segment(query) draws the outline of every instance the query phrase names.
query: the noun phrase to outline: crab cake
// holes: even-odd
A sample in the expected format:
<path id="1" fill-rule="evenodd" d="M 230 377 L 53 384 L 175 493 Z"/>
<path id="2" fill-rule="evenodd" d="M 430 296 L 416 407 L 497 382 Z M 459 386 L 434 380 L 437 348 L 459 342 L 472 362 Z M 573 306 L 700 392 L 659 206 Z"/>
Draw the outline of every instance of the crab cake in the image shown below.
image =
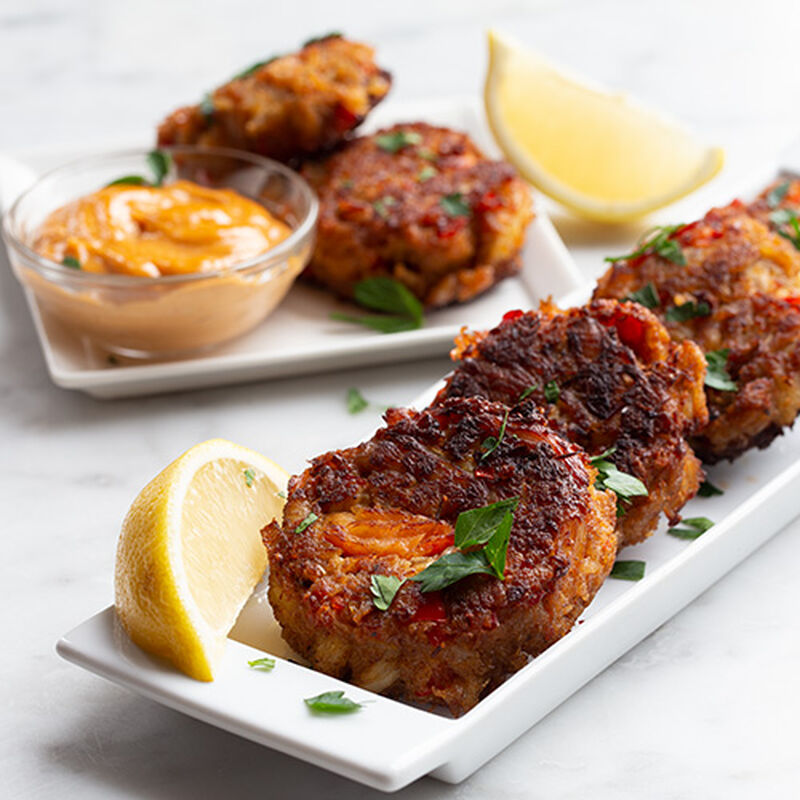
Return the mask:
<path id="1" fill-rule="evenodd" d="M 703 476 L 700 463 L 684 439 L 708 421 L 703 388 L 705 364 L 701 351 L 691 342 L 674 344 L 656 317 L 638 304 L 597 301 L 588 306 L 561 311 L 551 303 L 542 303 L 538 312 L 509 312 L 498 327 L 485 333 L 461 333 L 452 356 L 458 363 L 436 400 L 445 403 L 447 398 L 479 396 L 511 406 L 536 404 L 562 434 L 595 457 L 613 449 L 608 458 L 618 470 L 637 477 L 647 489 L 647 495 L 620 498 L 617 524 L 621 546 L 639 543 L 653 532 L 663 511 L 672 523 L 679 519 L 678 511 L 696 493 Z"/>
<path id="2" fill-rule="evenodd" d="M 238 148 L 283 161 L 291 161 L 333 148 L 349 136 L 374 106 L 384 98 L 392 84 L 390 74 L 376 65 L 372 47 L 333 34 L 305 44 L 299 52 L 274 58 L 250 68 L 211 93 L 202 104 L 178 109 L 161 124 L 158 131 L 158 145 L 192 144 Z"/>
<path id="3" fill-rule="evenodd" d="M 710 364 L 706 391 L 711 422 L 690 441 L 705 463 L 735 458 L 751 447 L 765 447 L 787 426 L 791 426 L 800 408 L 800 373 L 798 369 L 800 346 L 800 309 L 796 306 L 800 295 L 800 254 L 790 241 L 765 225 L 756 210 L 737 201 L 728 206 L 711 210 L 701 221 L 665 231 L 656 246 L 646 243 L 635 256 L 615 262 L 600 280 L 594 296 L 623 298 L 636 292 L 664 322 L 672 337 L 679 341 L 694 340 L 706 354 Z"/>
<path id="4" fill-rule="evenodd" d="M 417 122 L 399 125 L 350 142 L 324 162 L 305 165 L 303 173 L 319 194 L 320 204 L 317 246 L 306 274 L 346 298 L 352 297 L 355 283 L 373 276 L 388 276 L 407 286 L 426 307 L 438 307 L 467 300 L 483 292 L 502 279 L 518 271 L 526 228 L 533 216 L 530 190 L 507 162 L 488 160 L 466 134 Z"/>
<path id="5" fill-rule="evenodd" d="M 269 597 L 286 641 L 318 670 L 403 700 L 446 705 L 456 716 L 474 706 L 483 694 L 566 633 L 595 594 L 613 565 L 616 550 L 614 494 L 594 488 L 595 471 L 584 452 L 555 433 L 534 406 L 512 409 L 477 398 L 451 400 L 423 411 L 392 409 L 386 413 L 386 426 L 360 446 L 319 456 L 304 473 L 291 479 L 282 525 L 273 522 L 262 531 L 269 555 L 270 577 Z M 454 528 L 460 513 L 518 497 L 507 547 L 504 580 L 493 574 L 470 574 L 438 590 L 422 591 L 423 583 L 413 579 L 443 555 L 455 553 Z M 384 611 L 373 600 L 372 585 L 378 576 L 404 581 Z"/>

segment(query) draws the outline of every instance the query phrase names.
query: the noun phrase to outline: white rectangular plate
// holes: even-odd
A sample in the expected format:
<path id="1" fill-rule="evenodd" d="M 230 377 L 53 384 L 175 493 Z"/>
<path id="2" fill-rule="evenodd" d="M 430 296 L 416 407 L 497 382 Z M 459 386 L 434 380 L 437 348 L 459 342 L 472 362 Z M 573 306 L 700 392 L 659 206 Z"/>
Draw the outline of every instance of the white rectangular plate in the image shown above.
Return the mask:
<path id="1" fill-rule="evenodd" d="M 294 663 L 271 613 L 264 581 L 251 596 L 231 635 L 222 669 L 213 683 L 198 683 L 134 647 L 120 627 L 111 607 L 82 623 L 57 643 L 59 655 L 110 680 L 186 714 L 379 789 L 392 792 L 427 774 L 452 783 L 463 780 L 593 677 L 683 607 L 790 521 L 798 512 L 797 484 L 800 479 L 800 430 L 776 440 L 767 451 L 748 453 L 734 464 L 714 466 L 709 477 L 726 491 L 722 496 L 694 499 L 684 511 L 687 516 L 707 516 L 718 523 L 698 540 L 686 542 L 669 536 L 663 527 L 647 541 L 621 555 L 646 561 L 646 577 L 638 583 L 609 579 L 573 630 L 460 718 L 453 719 L 376 695 Z M 339 688 L 358 701 L 370 701 L 357 714 L 328 718 L 311 715 L 302 699 Z M 246 662 L 267 652 L 279 660 L 273 672 L 266 674 L 249 669 Z M 426 406 L 438 387 L 434 387 L 414 404 Z"/>
<path id="2" fill-rule="evenodd" d="M 528 229 L 521 274 L 504 281 L 472 302 L 428 313 L 424 329 L 387 335 L 329 319 L 331 311 L 350 309 L 326 292 L 297 283 L 277 310 L 252 332 L 206 354 L 158 363 L 113 365 L 108 358 L 70 333 L 40 309 L 31 293 L 26 293 L 51 378 L 57 385 L 105 398 L 134 396 L 392 362 L 446 354 L 460 326 L 486 327 L 493 324 L 510 308 L 533 307 L 541 297 L 561 296 L 581 282 L 580 274 L 539 202 L 536 217 Z M 476 100 L 458 98 L 402 104 L 387 103 L 377 109 L 364 128 L 373 129 L 402 121 L 423 120 L 467 131 L 484 150 L 494 156 L 498 154 Z M 24 154 L 20 155 L 37 173 L 89 153 L 110 149 L 108 143 L 99 147 Z M 152 139 L 152 131 L 138 138 L 139 145 Z M 3 177 L 0 161 L 0 183 Z"/>

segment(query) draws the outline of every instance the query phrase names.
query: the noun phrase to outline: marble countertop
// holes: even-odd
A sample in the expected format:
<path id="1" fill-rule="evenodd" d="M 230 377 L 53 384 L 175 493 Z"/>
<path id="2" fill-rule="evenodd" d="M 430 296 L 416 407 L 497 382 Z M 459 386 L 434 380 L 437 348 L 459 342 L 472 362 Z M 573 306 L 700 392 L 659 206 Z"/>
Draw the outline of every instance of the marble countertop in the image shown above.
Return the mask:
<path id="1" fill-rule="evenodd" d="M 17 798 L 161 798 L 268 797 L 373 798 L 381 795 L 127 693 L 59 660 L 52 649 L 57 637 L 112 599 L 112 566 L 119 523 L 133 496 L 168 460 L 198 441 L 220 435 L 261 450 L 293 471 L 311 454 L 350 443 L 378 420 L 372 411 L 348 417 L 343 397 L 351 385 L 378 403 L 404 403 L 447 371 L 446 359 L 106 404 L 51 386 L 19 288 L 0 256 L 0 475 L 5 553 L 0 561 L 5 639 L 0 666 L 0 795 Z M 594 79 L 630 92 L 684 120 L 729 150 L 724 176 L 681 207 L 667 210 L 674 221 L 736 191 L 800 132 L 800 71 L 796 67 L 799 26 L 792 0 L 740 4 L 690 0 L 655 3 L 638 0 L 405 2 L 279 3 L 198 1 L 110 3 L 6 0 L 0 7 L 0 152 L 90 141 L 107 142 L 148 125 L 243 65 L 288 48 L 314 34 L 337 28 L 376 44 L 382 62 L 395 72 L 395 98 L 478 92 L 485 64 L 484 30 L 494 25 Z M 423 779 L 397 795 L 403 798 L 638 798 L 797 796 L 800 787 L 797 593 L 794 566 L 800 562 L 800 524 L 795 523 L 576 694 L 479 772 L 458 787 Z M 554 221 L 587 275 L 600 269 L 599 255 L 629 245 L 635 233 L 588 225 L 557 214 Z"/>

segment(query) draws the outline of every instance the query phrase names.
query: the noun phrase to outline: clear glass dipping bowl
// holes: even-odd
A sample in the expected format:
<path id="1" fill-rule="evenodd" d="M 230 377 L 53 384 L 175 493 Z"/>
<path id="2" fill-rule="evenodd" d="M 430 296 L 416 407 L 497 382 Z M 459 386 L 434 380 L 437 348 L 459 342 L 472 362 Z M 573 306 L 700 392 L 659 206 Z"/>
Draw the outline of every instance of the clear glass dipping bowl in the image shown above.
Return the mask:
<path id="1" fill-rule="evenodd" d="M 260 203 L 293 230 L 289 237 L 261 255 L 225 270 L 153 278 L 84 272 L 66 267 L 31 250 L 37 231 L 51 212 L 82 196 L 90 194 L 122 175 L 150 175 L 146 149 L 113 153 L 86 158 L 53 170 L 36 181 L 13 205 L 3 219 L 3 234 L 13 269 L 20 282 L 34 294 L 40 308 L 78 336 L 107 351 L 131 358 L 167 358 L 209 348 L 234 338 L 255 327 L 276 308 L 311 257 L 318 211 L 317 197 L 301 176 L 278 162 L 238 150 L 182 146 L 163 149 L 171 155 L 171 168 L 165 183 L 179 178 L 215 188 L 230 188 Z"/>

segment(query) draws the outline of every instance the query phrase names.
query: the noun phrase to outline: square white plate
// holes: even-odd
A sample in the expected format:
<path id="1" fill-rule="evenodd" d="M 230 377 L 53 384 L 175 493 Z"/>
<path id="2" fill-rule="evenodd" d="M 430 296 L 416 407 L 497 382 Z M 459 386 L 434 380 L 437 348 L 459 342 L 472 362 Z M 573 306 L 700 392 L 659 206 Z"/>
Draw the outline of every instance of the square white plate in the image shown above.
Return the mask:
<path id="1" fill-rule="evenodd" d="M 100 612 L 63 637 L 56 646 L 60 656 L 112 681 L 191 716 L 381 790 L 394 791 L 427 774 L 452 783 L 463 780 L 626 651 L 669 618 L 790 521 L 799 511 L 796 486 L 800 476 L 800 430 L 776 440 L 767 451 L 750 452 L 732 465 L 719 465 L 710 472 L 712 481 L 725 489 L 725 495 L 692 500 L 685 510 L 687 516 L 708 516 L 718 523 L 695 542 L 670 538 L 663 526 L 654 536 L 621 556 L 646 561 L 646 576 L 638 583 L 609 579 L 571 632 L 514 675 L 461 718 L 455 719 L 370 693 L 295 663 L 274 619 L 266 595 L 266 580 L 254 591 L 231 634 L 221 672 L 213 683 L 197 683 L 135 647 L 119 626 L 112 606 Z M 357 713 L 340 717 L 313 716 L 302 699 L 340 688 L 357 701 L 370 701 Z M 276 668 L 268 675 L 248 668 L 247 662 L 266 652 L 278 658 Z M 437 385 L 414 403 L 421 408 L 433 398 Z"/>
<path id="2" fill-rule="evenodd" d="M 75 336 L 41 310 L 30 292 L 26 294 L 51 378 L 57 385 L 103 398 L 124 397 L 211 386 L 442 355 L 448 352 L 461 325 L 484 327 L 494 324 L 509 308 L 534 307 L 540 298 L 561 296 L 581 283 L 581 276 L 547 216 L 542 203 L 537 203 L 537 216 L 528 229 L 521 274 L 504 281 L 473 302 L 428 313 L 424 329 L 387 335 L 329 319 L 331 311 L 351 308 L 326 292 L 297 283 L 277 310 L 258 327 L 246 335 L 205 354 L 158 363 L 113 365 L 105 354 Z M 424 120 L 467 131 L 486 152 L 498 156 L 477 100 L 457 98 L 404 104 L 387 103 L 377 108 L 364 129 L 374 129 L 402 121 Z M 119 147 L 108 143 L 94 148 L 51 150 L 19 155 L 36 173 L 92 152 Z M 152 131 L 137 138 L 139 143 L 151 140 Z"/>

